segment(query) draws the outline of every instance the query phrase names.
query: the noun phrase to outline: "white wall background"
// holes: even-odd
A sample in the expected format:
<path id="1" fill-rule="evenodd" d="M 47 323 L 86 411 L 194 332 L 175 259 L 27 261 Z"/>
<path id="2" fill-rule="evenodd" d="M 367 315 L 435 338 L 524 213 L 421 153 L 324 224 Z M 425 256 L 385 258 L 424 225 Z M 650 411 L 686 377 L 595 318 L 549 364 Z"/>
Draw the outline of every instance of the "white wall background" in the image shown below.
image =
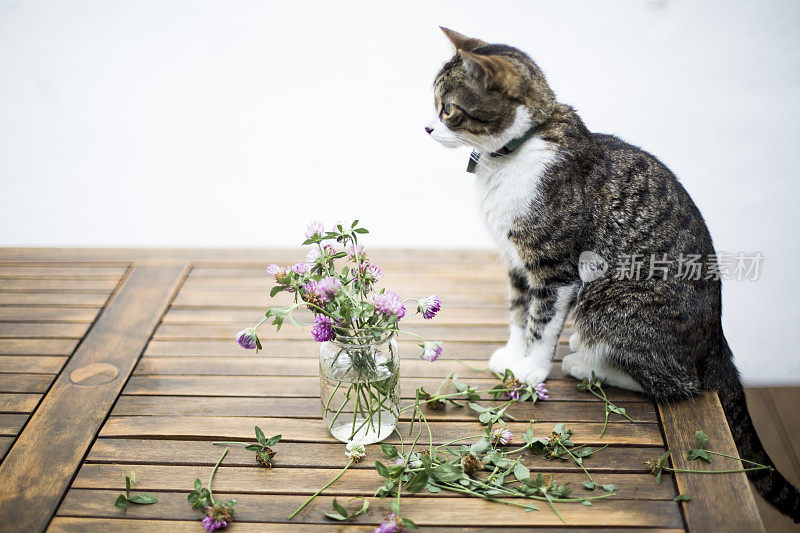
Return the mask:
<path id="1" fill-rule="evenodd" d="M 373 232 L 370 243 L 381 246 L 442 247 L 486 247 L 490 244 L 473 203 L 471 175 L 464 173 L 467 151 L 447 151 L 425 136 L 423 125 L 432 109 L 431 79 L 452 50 L 437 28 L 440 24 L 490 41 L 511 43 L 529 52 L 544 70 L 561 101 L 574 105 L 592 130 L 614 133 L 656 154 L 676 172 L 705 214 L 719 250 L 763 252 L 763 275 L 758 282 L 728 282 L 725 287 L 725 328 L 747 383 L 800 383 L 800 359 L 795 338 L 800 315 L 797 158 L 800 125 L 800 4 L 795 1 L 664 1 L 496 2 L 467 0 L 416 3 L 297 1 L 0 1 L 0 245 L 247 246 L 294 245 L 307 220 L 359 217 Z"/>

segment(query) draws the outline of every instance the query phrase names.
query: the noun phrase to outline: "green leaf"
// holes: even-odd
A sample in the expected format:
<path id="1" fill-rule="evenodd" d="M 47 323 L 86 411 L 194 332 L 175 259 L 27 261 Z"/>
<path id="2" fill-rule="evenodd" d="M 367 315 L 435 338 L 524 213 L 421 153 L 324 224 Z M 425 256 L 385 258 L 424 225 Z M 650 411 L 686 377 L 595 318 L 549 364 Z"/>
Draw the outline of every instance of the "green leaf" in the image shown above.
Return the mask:
<path id="1" fill-rule="evenodd" d="M 334 498 L 332 502 L 332 507 L 342 516 L 348 519 L 349 515 L 349 514 L 345 508 Z"/>
<path id="2" fill-rule="evenodd" d="M 614 492 L 618 489 L 617 488 L 614 484 L 605 484 L 600 486 L 607 492 Z"/>
<path id="3" fill-rule="evenodd" d="M 381 450 L 386 457 L 390 459 L 395 459 L 399 457 L 399 453 L 395 446 L 387 444 L 380 444 Z"/>
<path id="4" fill-rule="evenodd" d="M 692 496 L 688 495 L 681 494 L 677 496 L 672 500 L 675 502 L 691 501 L 691 497 Z"/>
<path id="5" fill-rule="evenodd" d="M 331 519 L 339 521 L 344 521 L 349 519 L 351 517 L 347 516 L 342 516 L 342 515 L 325 512 L 323 512 L 324 516 L 330 519 Z"/>
<path id="6" fill-rule="evenodd" d="M 586 506 L 591 506 L 592 504 L 593 503 L 589 500 L 583 500 L 581 503 Z"/>
<path id="7" fill-rule="evenodd" d="M 194 487 L 195 491 L 200 491 L 202 488 L 202 484 L 199 478 L 194 481 Z"/>
<path id="8" fill-rule="evenodd" d="M 492 413 L 488 410 L 483 412 L 479 415 L 479 421 L 483 424 L 487 424 L 491 421 L 492 421 L 494 417 Z"/>
<path id="9" fill-rule="evenodd" d="M 281 434 L 273 436 L 268 439 L 267 438 L 266 446 L 273 446 L 279 442 L 281 440 L 282 436 Z"/>
<path id="10" fill-rule="evenodd" d="M 473 410 L 480 413 L 486 412 L 488 409 L 476 403 L 472 402 L 468 402 L 468 407 Z"/>
<path id="11" fill-rule="evenodd" d="M 589 490 L 594 490 L 596 489 L 598 485 L 594 482 L 590 481 L 586 481 L 584 482 L 583 483 L 584 487 Z"/>
<path id="12" fill-rule="evenodd" d="M 416 493 L 423 489 L 427 484 L 429 476 L 426 471 L 423 470 L 416 473 L 409 483 L 405 486 L 405 490 L 410 493 Z"/>
<path id="13" fill-rule="evenodd" d="M 255 434 L 256 438 L 262 445 L 266 445 L 266 438 L 262 430 L 259 426 L 255 426 Z"/>
<path id="14" fill-rule="evenodd" d="M 445 463 L 436 467 L 431 470 L 431 475 L 437 480 L 446 483 L 454 482 L 463 477 L 463 473 L 455 466 Z"/>
<path id="15" fill-rule="evenodd" d="M 154 496 L 150 494 L 146 493 L 138 493 L 140 494 L 135 494 L 129 497 L 128 502 L 144 505 L 158 503 L 158 499 Z"/>
<path id="16" fill-rule="evenodd" d="M 711 456 L 705 449 L 692 449 L 687 454 L 688 459 L 691 460 L 700 459 L 711 464 L 712 460 Z"/>
<path id="17" fill-rule="evenodd" d="M 120 494 L 117 498 L 114 504 L 115 507 L 124 511 L 127 510 L 128 506 L 128 502 L 125 496 L 126 495 Z"/>
<path id="18" fill-rule="evenodd" d="M 400 514 L 399 504 L 396 499 L 392 499 L 390 503 L 390 507 L 392 511 L 396 514 Z"/>
<path id="19" fill-rule="evenodd" d="M 700 431 L 696 431 L 695 435 L 698 448 L 706 448 L 709 442 L 709 438 L 707 434 L 701 430 Z"/>
<path id="20" fill-rule="evenodd" d="M 560 423 L 555 426 L 553 431 L 557 434 L 562 435 L 566 432 L 565 425 L 562 423 Z"/>
<path id="21" fill-rule="evenodd" d="M 529 444 L 533 441 L 534 437 L 534 433 L 532 429 L 528 428 L 522 437 L 524 442 L 528 443 Z"/>
<path id="22" fill-rule="evenodd" d="M 274 297 L 277 294 L 283 290 L 283 286 L 277 285 L 270 290 L 270 297 Z"/>
<path id="23" fill-rule="evenodd" d="M 363 228 L 358 228 L 353 231 L 356 233 L 363 234 L 367 234 L 369 233 L 367 229 Z"/>
<path id="24" fill-rule="evenodd" d="M 251 451 L 261 451 L 263 447 L 261 444 L 250 444 L 245 447 L 246 450 Z"/>
<path id="25" fill-rule="evenodd" d="M 491 446 L 491 442 L 488 439 L 484 438 L 470 446 L 469 450 L 473 455 L 478 456 L 486 452 Z"/>
<path id="26" fill-rule="evenodd" d="M 521 481 L 524 479 L 530 478 L 530 470 L 525 466 L 521 463 L 517 463 L 514 467 L 513 473 L 517 480 Z"/>
<path id="27" fill-rule="evenodd" d="M 130 495 L 131 482 L 130 477 L 126 476 L 125 481 L 126 487 L 125 492 L 125 496 L 127 499 Z"/>
<path id="28" fill-rule="evenodd" d="M 418 526 L 410 519 L 403 517 L 401 519 L 404 525 L 408 528 L 413 530 L 417 530 Z"/>
<path id="29" fill-rule="evenodd" d="M 378 474 L 383 477 L 389 477 L 389 472 L 387 468 L 384 464 L 379 461 L 375 461 L 375 467 L 377 471 Z"/>

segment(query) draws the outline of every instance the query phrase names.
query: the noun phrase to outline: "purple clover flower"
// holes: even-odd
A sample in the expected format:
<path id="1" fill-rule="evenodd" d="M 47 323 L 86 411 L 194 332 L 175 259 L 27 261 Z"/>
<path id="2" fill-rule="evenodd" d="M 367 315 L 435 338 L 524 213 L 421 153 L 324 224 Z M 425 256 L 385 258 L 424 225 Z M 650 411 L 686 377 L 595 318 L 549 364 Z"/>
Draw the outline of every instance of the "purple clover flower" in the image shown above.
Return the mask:
<path id="1" fill-rule="evenodd" d="M 329 301 L 336 297 L 342 285 L 340 280 L 332 276 L 328 276 L 320 280 L 316 284 L 316 291 L 325 302 Z"/>
<path id="2" fill-rule="evenodd" d="M 398 533 L 402 532 L 404 528 L 402 520 L 398 515 L 392 512 L 393 513 L 389 513 L 379 526 L 374 529 L 373 533 Z"/>
<path id="3" fill-rule="evenodd" d="M 550 398 L 550 394 L 548 389 L 546 387 L 544 382 L 534 385 L 534 388 L 537 398 L 541 400 L 546 400 Z"/>
<path id="4" fill-rule="evenodd" d="M 374 296 L 372 302 L 376 309 L 378 311 L 385 316 L 395 315 L 398 320 L 403 318 L 405 316 L 406 310 L 398 294 L 393 291 L 384 291 L 386 292 Z"/>
<path id="5" fill-rule="evenodd" d="M 324 226 L 320 221 L 315 221 L 310 223 L 307 227 L 305 234 L 306 239 L 310 239 L 316 236 L 322 236 L 324 233 Z"/>
<path id="6" fill-rule="evenodd" d="M 245 349 L 250 350 L 257 348 L 258 344 L 258 339 L 256 331 L 254 328 L 246 328 L 238 333 L 236 337 L 237 342 L 241 347 Z"/>
<path id="7" fill-rule="evenodd" d="M 356 278 L 359 278 L 362 273 L 366 278 L 371 278 L 375 281 L 377 281 L 383 277 L 383 272 L 381 268 L 375 264 L 369 261 L 360 264 L 357 272 L 356 273 Z"/>
<path id="8" fill-rule="evenodd" d="M 311 329 L 312 335 L 317 342 L 325 342 L 333 340 L 335 337 L 335 333 L 333 330 L 334 321 L 329 317 L 322 315 L 317 315 L 314 320 L 314 324 Z"/>
<path id="9" fill-rule="evenodd" d="M 441 310 L 442 302 L 438 296 L 434 294 L 426 297 L 419 300 L 418 305 L 418 310 L 422 315 L 424 319 L 432 319 Z"/>
<path id="10" fill-rule="evenodd" d="M 270 264 L 266 269 L 267 274 L 277 279 L 277 278 L 285 273 L 285 269 L 277 264 Z"/>
<path id="11" fill-rule="evenodd" d="M 203 528 L 210 532 L 213 532 L 217 530 L 226 528 L 228 524 L 225 520 L 217 519 L 211 516 L 205 516 L 202 520 Z"/>
<path id="12" fill-rule="evenodd" d="M 363 244 L 359 244 L 356 248 L 353 244 L 350 244 L 348 251 L 348 259 L 352 261 L 356 261 L 357 259 L 361 261 L 365 261 L 367 257 L 367 248 Z M 356 251 L 358 256 L 356 258 Z"/>
<path id="13" fill-rule="evenodd" d="M 437 360 L 442 353 L 443 349 L 441 343 L 437 342 L 430 342 L 426 341 L 421 356 L 421 358 L 429 362 L 433 362 Z"/>
<path id="14" fill-rule="evenodd" d="M 493 435 L 500 445 L 507 445 L 511 441 L 513 437 L 513 433 L 507 428 L 499 428 L 494 431 Z"/>
<path id="15" fill-rule="evenodd" d="M 298 262 L 291 267 L 292 271 L 299 275 L 309 274 L 311 270 L 311 264 L 307 262 Z"/>

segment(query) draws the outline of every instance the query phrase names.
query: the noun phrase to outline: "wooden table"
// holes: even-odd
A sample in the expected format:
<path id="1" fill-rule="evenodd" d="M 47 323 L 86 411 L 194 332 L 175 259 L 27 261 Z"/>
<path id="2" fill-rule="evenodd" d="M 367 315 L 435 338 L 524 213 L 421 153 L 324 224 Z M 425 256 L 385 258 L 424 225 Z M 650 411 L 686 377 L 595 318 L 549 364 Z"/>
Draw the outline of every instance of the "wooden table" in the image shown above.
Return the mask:
<path id="1" fill-rule="evenodd" d="M 349 471 L 289 523 L 286 516 L 345 465 L 344 446 L 330 437 L 319 418 L 318 349 L 307 332 L 287 326 L 279 333 L 263 329 L 264 351 L 257 355 L 237 347 L 233 335 L 262 317 L 270 282 L 263 269 L 270 262 L 288 264 L 301 256 L 297 250 L 0 249 L 0 469 L 0 531 L 81 531 L 124 527 L 133 531 L 200 531 L 200 515 L 185 499 L 196 477 L 206 480 L 221 451 L 214 439 L 251 439 L 256 424 L 270 434 L 283 434 L 273 470 L 262 469 L 245 450 L 233 447 L 214 478 L 215 495 L 239 500 L 232 531 L 279 531 L 368 530 L 390 510 L 387 501 L 371 497 L 382 481 L 371 465 L 381 457 L 377 446 L 369 446 L 366 460 Z M 602 439 L 603 405 L 577 388 L 556 366 L 548 382 L 551 400 L 514 406 L 511 428 L 518 436 L 532 417 L 537 436 L 546 436 L 559 421 L 574 429 L 575 442 L 611 446 L 585 461 L 597 481 L 618 485 L 618 495 L 591 505 L 561 504 L 564 525 L 546 505 L 535 513 L 481 500 L 426 492 L 404 499 L 403 512 L 426 530 L 492 531 L 501 528 L 541 527 L 546 530 L 637 531 L 763 531 L 745 475 L 668 474 L 658 486 L 643 463 L 672 447 L 674 461 L 683 468 L 697 428 L 708 432 L 714 450 L 736 455 L 717 397 L 711 393 L 692 401 L 659 407 L 637 394 L 609 388 L 610 399 L 628 410 L 636 424 L 614 416 Z M 407 297 L 439 293 L 446 308 L 435 321 L 406 318 L 407 327 L 432 339 L 446 340 L 444 357 L 434 364 L 418 360 L 414 341 L 401 342 L 402 393 L 406 403 L 420 384 L 431 390 L 451 371 L 470 383 L 491 386 L 496 381 L 455 361 L 460 358 L 484 367 L 487 356 L 506 340 L 505 275 L 502 266 L 487 252 L 385 250 L 373 254 L 386 272 L 384 283 Z M 436 442 L 482 433 L 473 411 L 451 407 L 428 415 Z M 334 497 L 370 496 L 371 508 L 352 525 L 333 523 L 322 516 Z M 535 472 L 552 473 L 561 484 L 571 480 L 577 494 L 589 494 L 581 485 L 584 477 L 574 465 L 527 456 L 524 462 Z M 131 469 L 139 479 L 133 490 L 155 493 L 161 502 L 120 511 L 112 505 Z M 735 460 L 714 459 L 714 468 L 737 468 Z M 678 493 L 691 495 L 691 502 L 673 502 Z M 568 353 L 565 331 L 557 356 Z"/>

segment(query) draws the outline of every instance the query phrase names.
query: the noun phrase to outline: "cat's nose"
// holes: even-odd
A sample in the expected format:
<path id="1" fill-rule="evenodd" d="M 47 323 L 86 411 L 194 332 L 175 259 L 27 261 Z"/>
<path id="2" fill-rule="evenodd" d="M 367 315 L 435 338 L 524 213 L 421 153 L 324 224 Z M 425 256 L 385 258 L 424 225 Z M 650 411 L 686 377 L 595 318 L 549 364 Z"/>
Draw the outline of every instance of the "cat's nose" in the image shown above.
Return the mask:
<path id="1" fill-rule="evenodd" d="M 432 127 L 426 126 L 425 125 L 425 129 L 426 133 L 430 134 L 435 130 Z"/>

